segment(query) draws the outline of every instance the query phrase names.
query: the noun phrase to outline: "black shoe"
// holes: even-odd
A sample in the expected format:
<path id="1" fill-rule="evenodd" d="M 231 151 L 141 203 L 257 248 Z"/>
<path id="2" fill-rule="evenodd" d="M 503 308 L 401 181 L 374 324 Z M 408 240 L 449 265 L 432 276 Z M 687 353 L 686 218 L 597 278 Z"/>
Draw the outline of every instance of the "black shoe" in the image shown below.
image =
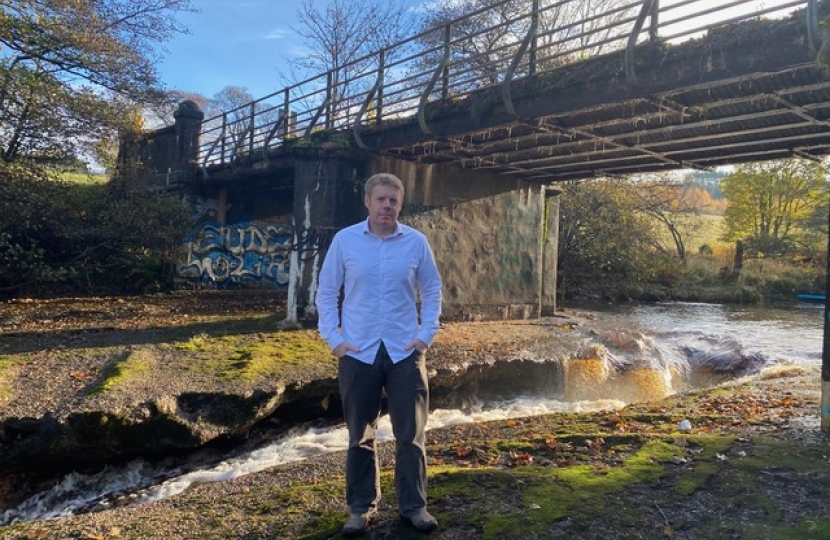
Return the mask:
<path id="1" fill-rule="evenodd" d="M 350 537 L 356 537 L 364 534 L 369 523 L 376 514 L 375 510 L 370 510 L 364 513 L 351 513 L 342 530 L 343 536 Z"/>
<path id="2" fill-rule="evenodd" d="M 438 522 L 427 510 L 422 508 L 412 516 L 403 518 L 408 521 L 418 530 L 425 533 L 428 533 L 434 530 L 438 527 Z"/>

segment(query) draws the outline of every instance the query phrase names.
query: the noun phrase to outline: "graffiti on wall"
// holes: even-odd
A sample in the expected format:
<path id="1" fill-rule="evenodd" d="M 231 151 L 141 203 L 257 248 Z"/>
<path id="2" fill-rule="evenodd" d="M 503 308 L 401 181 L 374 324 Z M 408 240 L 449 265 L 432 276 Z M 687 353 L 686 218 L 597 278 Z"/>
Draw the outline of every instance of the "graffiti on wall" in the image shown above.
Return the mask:
<path id="1" fill-rule="evenodd" d="M 309 228 L 298 231 L 296 244 L 294 244 L 292 249 L 298 253 L 298 259 L 301 261 L 312 261 L 319 255 L 321 251 L 330 245 L 334 235 L 340 228 L 324 227 L 322 228 Z"/>
<path id="2" fill-rule="evenodd" d="M 296 252 L 299 261 L 311 261 L 330 245 L 332 238 L 339 228 L 309 228 L 298 231 L 296 244 L 293 237 L 294 231 L 290 223 L 272 223 L 252 222 L 232 224 L 219 224 L 215 222 L 202 223 L 185 242 L 186 260 L 177 270 L 181 277 L 220 286 L 232 282 L 246 281 L 267 282 L 279 287 L 287 287 L 289 280 L 289 267 L 292 251 Z"/>
<path id="3" fill-rule="evenodd" d="M 185 278 L 194 279 L 216 285 L 242 281 L 269 282 L 280 287 L 287 286 L 289 279 L 289 264 L 293 241 L 293 226 L 289 223 L 274 224 L 253 222 L 230 224 L 208 223 L 203 223 L 185 242 L 186 260 L 179 268 L 179 275 Z"/>

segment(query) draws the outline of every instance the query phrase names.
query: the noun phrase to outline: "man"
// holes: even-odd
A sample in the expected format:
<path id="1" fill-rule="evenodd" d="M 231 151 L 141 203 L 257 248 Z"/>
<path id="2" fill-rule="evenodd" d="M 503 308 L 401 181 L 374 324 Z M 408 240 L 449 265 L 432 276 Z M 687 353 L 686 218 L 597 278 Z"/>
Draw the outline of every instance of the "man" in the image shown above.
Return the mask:
<path id="1" fill-rule="evenodd" d="M 375 514 L 380 497 L 379 465 L 376 453 L 375 433 L 380 416 L 382 393 L 386 392 L 389 413 L 396 441 L 395 488 L 400 515 L 420 531 L 429 532 L 437 527 L 437 520 L 427 512 L 425 433 L 429 395 L 424 354 L 438 332 L 441 307 L 441 282 L 430 246 L 422 233 L 397 221 L 403 203 L 404 187 L 400 179 L 392 174 L 382 173 L 370 177 L 364 188 L 364 202 L 369 214 L 366 220 L 341 230 L 333 238 L 320 272 L 316 303 L 319 319 L 319 331 L 338 359 L 338 378 L 349 439 L 346 462 L 346 500 L 350 513 L 342 532 L 346 536 L 361 536 Z M 343 289 L 342 314 L 337 308 L 342 285 Z M 420 327 L 415 287 L 420 296 Z"/>

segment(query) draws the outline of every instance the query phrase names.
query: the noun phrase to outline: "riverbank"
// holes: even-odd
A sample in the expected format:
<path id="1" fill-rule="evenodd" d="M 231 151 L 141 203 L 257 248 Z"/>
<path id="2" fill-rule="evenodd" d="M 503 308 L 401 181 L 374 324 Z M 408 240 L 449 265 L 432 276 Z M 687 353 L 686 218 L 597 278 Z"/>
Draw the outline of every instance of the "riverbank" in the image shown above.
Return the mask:
<path id="1" fill-rule="evenodd" d="M 827 471 L 827 439 L 818 429 L 819 367 L 777 365 L 751 376 L 661 400 L 651 399 L 616 412 L 550 415 L 447 427 L 429 431 L 430 505 L 442 525 L 429 538 L 455 539 L 522 538 L 624 539 L 629 538 L 816 538 L 830 538 L 830 475 Z M 181 494 L 148 504 L 0 528 L 0 539 L 69 538 L 169 539 L 338 538 L 344 515 L 342 453 L 333 453 L 218 483 L 196 484 Z M 74 411 L 80 395 L 102 382 L 102 368 L 71 393 L 62 393 L 84 357 L 93 366 L 120 344 L 136 349 L 161 345 L 164 315 L 148 316 L 149 309 L 132 302 L 133 317 L 118 316 L 109 323 L 123 328 L 102 329 L 96 324 L 50 332 L 48 321 L 40 328 L 4 329 L 2 361 L 14 364 L 15 392 L 5 404 L 21 403 L 17 377 L 24 371 L 48 392 L 35 392 L 24 407 Z M 472 365 L 492 366 L 505 357 L 520 363 L 557 355 L 590 358 L 589 314 L 569 315 L 549 321 L 448 324 L 430 356 L 432 376 L 436 379 Z M 219 336 L 232 336 L 236 349 L 279 332 L 272 298 L 246 312 L 240 304 L 231 315 L 216 312 L 220 303 L 214 296 L 213 313 L 174 313 L 169 306 L 158 311 L 186 323 L 176 325 L 175 343 L 193 344 L 187 355 L 204 359 L 217 352 Z M 379 519 L 366 537 L 380 539 L 417 538 L 421 536 L 397 519 L 390 473 L 390 445 L 382 445 L 384 498 Z M 156 369 L 171 367 L 165 361 L 114 384 L 140 394 L 170 383 L 169 377 L 150 377 Z M 225 377 L 216 380 L 230 387 L 252 385 L 256 379 Z M 310 364 L 302 363 L 281 374 L 307 372 Z M 688 432 L 678 430 L 684 418 L 692 427 Z M 38 371 L 47 364 L 61 366 L 55 370 Z M 190 378 L 205 381 L 207 370 Z"/>

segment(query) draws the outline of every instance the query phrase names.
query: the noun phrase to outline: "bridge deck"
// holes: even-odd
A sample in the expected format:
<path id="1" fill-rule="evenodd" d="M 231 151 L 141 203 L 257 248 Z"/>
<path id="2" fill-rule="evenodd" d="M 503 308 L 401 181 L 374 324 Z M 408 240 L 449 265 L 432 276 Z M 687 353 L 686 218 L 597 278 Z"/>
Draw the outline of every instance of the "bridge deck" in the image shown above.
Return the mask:
<path id="1" fill-rule="evenodd" d="M 426 137 L 414 121 L 363 133 L 363 138 L 383 153 L 425 163 L 450 162 L 465 168 L 482 169 L 527 180 L 548 182 L 590 177 L 619 175 L 685 168 L 710 169 L 719 165 L 794 157 L 816 159 L 830 152 L 830 82 L 828 71 L 815 63 L 802 24 L 751 20 L 721 31 L 702 40 L 674 48 L 643 48 L 638 88 L 629 84 L 621 72 L 621 53 L 565 68 L 535 80 L 514 81 L 513 99 L 518 116 L 509 115 L 497 89 L 490 89 L 456 103 L 437 104 L 428 123 L 435 136 Z"/>
<path id="2" fill-rule="evenodd" d="M 293 154 L 314 143 L 307 140 L 318 129 L 370 152 L 426 163 L 449 163 L 537 183 L 688 168 L 708 170 L 720 165 L 794 157 L 818 159 L 830 153 L 830 51 L 824 66 L 817 62 L 816 48 L 830 49 L 817 38 L 815 0 L 786 2 L 774 9 L 794 9 L 781 19 L 752 15 L 750 0 L 740 0 L 740 17 L 702 24 L 691 38 L 680 41 L 658 37 L 663 21 L 654 15 L 652 37 L 637 44 L 639 30 L 617 32 L 614 43 L 628 42 L 608 53 L 571 61 L 590 50 L 577 47 L 565 57 L 547 50 L 546 65 L 536 54 L 528 55 L 519 40 L 502 49 L 496 65 L 522 66 L 519 72 L 470 69 L 469 63 L 486 61 L 488 54 L 435 65 L 437 48 L 385 64 L 398 51 L 421 46 L 427 33 L 383 50 L 366 61 L 379 63 L 376 70 L 366 68 L 352 79 L 336 82 L 333 71 L 204 122 L 199 158 L 203 179 L 230 181 L 241 165 L 254 174 L 267 166 L 290 169 Z M 515 20 L 530 24 L 526 39 L 539 39 L 531 22 L 559 4 L 534 0 L 534 8 Z M 675 7 L 704 0 L 671 1 L 659 11 L 668 16 Z M 444 48 L 448 52 L 467 37 L 451 40 L 448 24 Z M 701 3 L 710 12 L 721 8 Z M 282 107 L 267 101 L 282 98 Z M 617 22 L 626 30 L 628 18 Z"/>

